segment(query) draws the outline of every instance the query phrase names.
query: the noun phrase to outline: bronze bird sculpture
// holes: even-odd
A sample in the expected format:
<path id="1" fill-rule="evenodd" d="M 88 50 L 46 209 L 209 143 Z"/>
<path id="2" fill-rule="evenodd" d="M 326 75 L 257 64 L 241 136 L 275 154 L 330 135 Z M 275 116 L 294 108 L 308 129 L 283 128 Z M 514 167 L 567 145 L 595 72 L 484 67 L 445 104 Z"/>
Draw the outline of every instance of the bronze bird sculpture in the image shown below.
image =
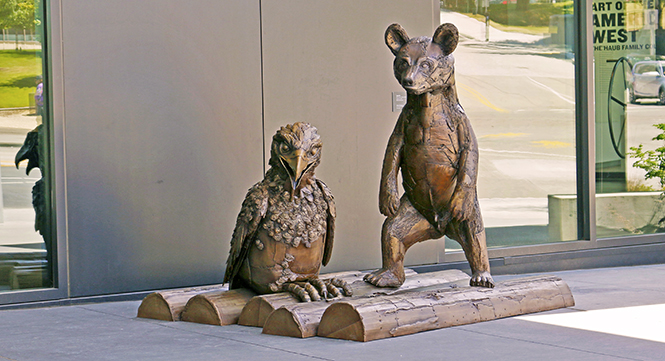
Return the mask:
<path id="1" fill-rule="evenodd" d="M 455 85 L 453 52 L 458 44 L 458 29 L 452 24 L 443 24 L 437 28 L 432 38 L 426 37 L 410 38 L 400 24 L 391 24 L 385 32 L 385 42 L 395 56 L 393 67 L 395 76 L 407 93 L 407 102 L 401 113 L 387 146 L 382 171 L 379 200 L 380 211 L 387 217 L 382 229 L 382 268 L 367 275 L 364 280 L 381 287 L 398 287 L 405 281 L 403 265 L 404 255 L 411 246 L 418 242 L 447 236 L 461 244 L 472 271 L 470 284 L 474 286 L 495 287 L 491 276 L 484 229 L 476 189 L 478 162 L 478 145 L 469 120 L 459 102 Z M 405 194 L 400 198 L 397 189 L 397 174 L 401 170 Z"/>
<path id="2" fill-rule="evenodd" d="M 315 127 L 306 123 L 296 123 L 280 128 L 272 139 L 269 164 L 270 168 L 263 179 L 249 190 L 242 205 L 232 237 L 224 282 L 230 282 L 230 288 L 249 288 L 261 294 L 285 291 L 293 294 L 303 301 L 326 299 L 351 294 L 350 287 L 340 279 L 322 280 L 318 278 L 320 267 L 328 264 L 332 252 L 336 214 L 333 196 L 329 188 L 314 175 L 315 168 L 320 164 L 322 143 Z"/>
<path id="3" fill-rule="evenodd" d="M 43 125 L 39 125 L 27 134 L 24 143 L 15 156 L 15 165 L 18 170 L 19 164 L 24 160 L 29 160 L 25 171 L 28 176 L 33 168 L 38 168 L 41 172 L 42 177 L 34 184 L 32 191 L 32 203 L 36 215 L 34 227 L 41 235 L 44 235 L 48 226 L 45 206 L 45 193 L 44 178 L 45 170 L 43 150 L 44 146 L 42 145 L 44 134 Z M 49 242 L 46 237 L 44 242 Z M 46 250 L 51 250 L 48 246 Z"/>
<path id="4" fill-rule="evenodd" d="M 47 212 L 47 193 L 45 177 L 47 170 L 45 159 L 48 159 L 45 155 L 46 150 L 45 131 L 43 124 L 40 124 L 34 129 L 27 133 L 25 141 L 15 156 L 15 165 L 18 170 L 21 161 L 28 160 L 26 171 L 27 176 L 35 168 L 40 169 L 41 178 L 36 181 L 32 189 L 32 203 L 35 214 L 35 219 L 34 228 L 43 238 L 45 244 L 46 256 L 46 264 L 52 264 L 53 254 L 50 232 L 50 221 Z M 52 271 L 51 267 L 47 267 L 43 273 L 43 286 L 47 287 L 52 284 Z"/>

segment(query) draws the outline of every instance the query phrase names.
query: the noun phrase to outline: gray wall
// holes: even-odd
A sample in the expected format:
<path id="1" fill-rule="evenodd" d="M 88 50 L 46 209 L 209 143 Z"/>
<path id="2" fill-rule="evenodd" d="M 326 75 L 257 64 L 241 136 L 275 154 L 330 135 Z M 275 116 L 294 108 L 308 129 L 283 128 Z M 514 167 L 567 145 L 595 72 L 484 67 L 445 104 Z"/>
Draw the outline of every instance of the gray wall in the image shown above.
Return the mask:
<path id="1" fill-rule="evenodd" d="M 377 206 L 380 166 L 384 148 L 398 114 L 391 112 L 391 92 L 401 90 L 392 75 L 392 55 L 383 43 L 383 32 L 391 22 L 400 22 L 413 35 L 430 35 L 438 23 L 438 1 L 412 0 L 387 1 L 235 0 L 119 0 L 96 2 L 80 0 L 51 0 L 62 31 L 53 35 L 60 58 L 54 60 L 54 79 L 62 79 L 62 95 L 56 97 L 55 120 L 62 132 L 65 193 L 57 198 L 66 203 L 59 224 L 66 229 L 67 262 L 71 297 L 221 282 L 230 236 L 246 189 L 262 178 L 264 163 L 263 149 L 280 125 L 305 120 L 318 127 L 324 143 L 323 160 L 317 174 L 333 189 L 338 206 L 336 245 L 328 271 L 377 267 L 380 262 L 379 236 L 382 219 Z M 438 242 L 417 246 L 408 254 L 410 263 L 424 264 L 438 261 Z"/>

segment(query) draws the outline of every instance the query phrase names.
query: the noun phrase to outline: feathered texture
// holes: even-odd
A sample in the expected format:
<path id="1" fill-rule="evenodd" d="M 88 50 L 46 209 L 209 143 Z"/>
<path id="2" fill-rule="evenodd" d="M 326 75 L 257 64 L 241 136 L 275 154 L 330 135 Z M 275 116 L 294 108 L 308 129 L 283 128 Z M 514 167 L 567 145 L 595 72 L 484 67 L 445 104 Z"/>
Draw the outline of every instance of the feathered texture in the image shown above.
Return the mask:
<path id="1" fill-rule="evenodd" d="M 323 266 L 326 266 L 331 258 L 334 238 L 336 210 L 332 193 L 325 183 L 317 179 L 317 183 L 323 192 L 323 196 L 328 206 L 327 215 L 327 226 L 326 233 L 324 254 L 322 262 Z"/>
<path id="2" fill-rule="evenodd" d="M 281 153 L 279 147 L 283 144 L 287 144 L 294 148 L 302 148 L 305 146 L 312 148 L 322 148 L 322 142 L 316 128 L 307 123 L 295 123 L 281 127 L 273 137 L 271 148 L 271 157 L 269 161 L 269 166 L 277 168 L 283 168 L 279 160 L 279 156 Z M 312 164 L 312 168 L 316 168 L 320 163 L 320 155 L 314 164 Z"/>
<path id="3" fill-rule="evenodd" d="M 227 267 L 223 283 L 231 282 L 238 272 L 241 264 L 247 254 L 249 244 L 248 240 L 252 239 L 257 230 L 259 225 L 266 213 L 268 202 L 268 190 L 264 181 L 256 184 L 249 190 L 246 196 L 237 219 L 235 228 L 232 236 L 230 253 L 227 262 Z"/>
<path id="4" fill-rule="evenodd" d="M 315 127 L 305 123 L 297 123 L 282 127 L 274 136 L 271 146 L 270 168 L 264 179 L 256 184 L 248 191 L 237 219 L 231 242 L 231 250 L 228 258 L 224 282 L 229 282 L 231 288 L 253 286 L 258 293 L 264 290 L 279 291 L 285 283 L 292 282 L 306 276 L 299 275 L 297 269 L 315 269 L 317 275 L 321 264 L 326 265 L 331 258 L 335 223 L 335 210 L 334 199 L 329 188 L 314 176 L 314 172 L 320 161 L 322 143 Z M 252 262 L 244 262 L 253 255 L 261 265 L 262 277 L 246 270 Z M 265 252 L 274 252 L 276 243 L 283 244 L 286 250 L 284 254 L 265 256 Z M 323 239 L 323 248 L 313 248 L 312 243 Z M 302 251 L 313 255 L 299 258 L 293 254 L 303 255 Z M 271 264 L 265 264 L 266 259 L 273 260 Z M 315 260 L 320 264 L 313 265 L 311 260 Z"/>

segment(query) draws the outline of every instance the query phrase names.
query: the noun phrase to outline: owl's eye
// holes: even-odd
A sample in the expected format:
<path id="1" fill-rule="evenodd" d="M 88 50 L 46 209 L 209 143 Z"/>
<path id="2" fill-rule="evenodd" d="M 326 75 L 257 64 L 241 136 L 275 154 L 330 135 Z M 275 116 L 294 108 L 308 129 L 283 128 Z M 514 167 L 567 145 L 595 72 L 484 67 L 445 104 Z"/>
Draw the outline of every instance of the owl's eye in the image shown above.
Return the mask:
<path id="1" fill-rule="evenodd" d="M 285 153 L 289 151 L 290 150 L 290 146 L 288 144 L 284 143 L 283 142 L 280 146 L 280 151 L 281 153 Z"/>

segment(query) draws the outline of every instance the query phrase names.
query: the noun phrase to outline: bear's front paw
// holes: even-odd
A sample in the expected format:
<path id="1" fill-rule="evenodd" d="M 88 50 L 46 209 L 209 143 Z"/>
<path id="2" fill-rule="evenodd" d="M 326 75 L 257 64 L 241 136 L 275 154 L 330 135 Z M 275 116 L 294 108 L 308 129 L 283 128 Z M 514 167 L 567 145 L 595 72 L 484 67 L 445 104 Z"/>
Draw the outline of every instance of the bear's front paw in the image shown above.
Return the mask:
<path id="1" fill-rule="evenodd" d="M 401 286 L 405 279 L 403 269 L 401 273 L 395 270 L 381 268 L 375 271 L 364 276 L 365 281 L 378 287 L 391 287 L 396 288 Z"/>
<path id="2" fill-rule="evenodd" d="M 400 206 L 400 201 L 399 197 L 395 194 L 391 193 L 387 193 L 381 195 L 379 205 L 380 211 L 384 216 L 390 217 L 397 213 Z"/>

